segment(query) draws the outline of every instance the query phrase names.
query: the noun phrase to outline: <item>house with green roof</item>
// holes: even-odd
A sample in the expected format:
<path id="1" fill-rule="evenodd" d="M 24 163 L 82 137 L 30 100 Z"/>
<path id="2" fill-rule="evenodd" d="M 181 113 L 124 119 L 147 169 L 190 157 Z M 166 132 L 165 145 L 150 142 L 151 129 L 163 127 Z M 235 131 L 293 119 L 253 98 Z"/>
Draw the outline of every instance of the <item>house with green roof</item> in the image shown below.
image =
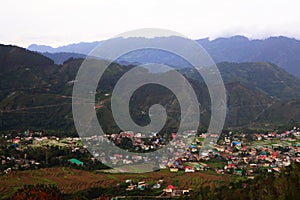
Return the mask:
<path id="1" fill-rule="evenodd" d="M 67 160 L 73 164 L 74 164 L 78 165 L 76 166 L 83 165 L 83 161 L 82 163 L 80 160 L 74 158 Z"/>

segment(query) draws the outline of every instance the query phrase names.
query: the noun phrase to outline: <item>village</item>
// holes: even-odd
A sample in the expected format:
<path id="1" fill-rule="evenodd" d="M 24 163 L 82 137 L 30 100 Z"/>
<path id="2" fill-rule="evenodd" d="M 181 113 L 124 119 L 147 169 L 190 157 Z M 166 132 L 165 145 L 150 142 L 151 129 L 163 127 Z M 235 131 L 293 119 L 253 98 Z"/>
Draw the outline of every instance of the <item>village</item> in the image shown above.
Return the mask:
<path id="1" fill-rule="evenodd" d="M 24 132 L 6 135 L 2 134 L 1 139 L 0 159 L 1 163 L 1 175 L 10 174 L 17 170 L 36 169 L 47 167 L 60 166 L 67 166 L 80 169 L 99 170 L 108 168 L 100 163 L 96 158 L 101 157 L 109 161 L 113 166 L 117 166 L 121 164 L 141 164 L 152 161 L 147 157 L 142 155 L 136 156 L 126 156 L 112 152 L 109 156 L 102 152 L 92 152 L 93 156 L 89 153 L 88 146 L 92 144 L 96 146 L 107 139 L 108 141 L 128 150 L 139 152 L 149 152 L 158 150 L 168 143 L 171 144 L 168 151 L 172 153 L 173 157 L 160 157 L 159 170 L 167 170 L 173 173 L 215 173 L 221 175 L 227 174 L 252 179 L 258 174 L 263 171 L 278 173 L 295 162 L 300 162 L 300 130 L 296 127 L 291 128 L 293 129 L 282 132 L 277 131 L 251 134 L 251 137 L 245 133 L 237 132 L 222 133 L 217 143 L 208 151 L 201 151 L 202 146 L 206 138 L 210 134 L 206 133 L 197 134 L 197 131 L 185 131 L 182 138 L 177 137 L 174 133 L 167 138 L 154 132 L 147 139 L 143 134 L 130 131 L 122 132 L 119 134 L 108 134 L 104 136 L 91 136 L 84 139 L 84 143 L 80 137 L 60 137 L 47 135 L 40 131 L 32 131 L 28 130 Z M 125 183 L 121 183 L 126 191 L 135 190 L 145 190 L 150 187 L 157 189 L 162 189 L 163 193 L 160 195 L 171 196 L 178 196 L 188 194 L 191 188 L 179 188 L 171 184 L 166 185 L 162 179 L 155 182 L 157 183 L 151 185 L 142 180 L 137 182 L 127 179 Z M 184 145 L 189 138 L 192 141 L 188 147 Z"/>

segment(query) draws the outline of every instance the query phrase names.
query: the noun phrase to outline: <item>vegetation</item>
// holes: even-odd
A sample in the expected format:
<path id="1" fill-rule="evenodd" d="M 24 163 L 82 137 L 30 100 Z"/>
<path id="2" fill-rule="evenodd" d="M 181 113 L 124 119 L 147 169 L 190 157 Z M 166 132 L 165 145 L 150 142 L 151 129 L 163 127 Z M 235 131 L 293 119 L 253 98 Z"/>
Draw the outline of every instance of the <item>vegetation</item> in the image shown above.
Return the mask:
<path id="1" fill-rule="evenodd" d="M 169 173 L 162 172 L 152 173 L 144 178 L 147 179 L 154 174 L 153 180 L 164 174 L 168 182 L 173 180 L 172 185 L 180 187 L 186 187 L 189 185 L 193 187 L 192 193 L 187 197 L 182 196 L 180 199 L 207 199 L 238 200 L 242 199 L 251 200 L 269 200 L 278 199 L 282 200 L 289 199 L 299 199 L 300 195 L 300 188 L 299 184 L 300 178 L 300 164 L 294 164 L 281 173 L 263 172 L 256 176 L 254 180 L 236 179 L 232 179 L 232 181 L 226 184 L 220 182 L 221 178 L 214 180 L 207 185 L 209 179 L 205 179 L 198 177 L 186 176 L 187 174 L 179 176 L 176 176 L 176 179 L 169 179 Z M 149 188 L 143 191 L 136 190 L 132 191 L 125 191 L 126 185 L 121 183 L 118 187 L 110 186 L 91 188 L 76 192 L 65 194 L 61 194 L 61 193 L 56 185 L 49 185 L 39 184 L 37 185 L 26 185 L 15 192 L 11 199 L 89 199 L 101 197 L 103 199 L 114 196 L 128 196 L 128 199 L 133 199 L 129 196 L 153 196 L 161 194 L 161 190 L 156 190 Z M 121 174 L 116 174 L 114 178 L 121 178 Z M 123 181 L 128 175 L 123 175 L 122 179 L 118 179 Z M 184 180 L 188 181 L 187 185 L 185 186 Z"/>
<path id="2" fill-rule="evenodd" d="M 33 199 L 45 200 L 49 199 L 56 200 L 62 200 L 64 199 L 62 194 L 58 188 L 54 185 L 47 185 L 40 184 L 36 185 L 26 185 L 22 187 L 24 188 L 19 189 L 11 198 L 11 200 L 35 200 Z"/>
<path id="3" fill-rule="evenodd" d="M 300 179 L 300 164 L 298 163 L 287 168 L 284 172 L 280 173 L 271 173 L 267 172 L 261 173 L 253 180 L 240 180 L 231 182 L 229 185 L 224 185 L 220 187 L 214 188 L 207 186 L 202 187 L 198 190 L 194 192 L 192 199 L 211 199 L 234 200 L 269 200 L 278 199 L 282 200 L 289 199 L 300 199 L 300 187 L 299 183 Z"/>
<path id="4" fill-rule="evenodd" d="M 75 134 L 75 129 L 71 112 L 71 99 L 73 82 L 83 59 L 69 59 L 61 65 L 56 65 L 49 59 L 39 54 L 18 47 L 1 45 L 0 52 L 0 126 L 0 130 L 12 130 L 37 129 L 62 131 L 66 134 Z M 228 117 L 226 123 L 226 127 L 238 127 L 246 125 L 260 126 L 268 123 L 271 127 L 279 123 L 286 123 L 299 120 L 299 104 L 296 98 L 300 95 L 300 80 L 274 65 L 269 63 L 220 63 L 218 66 L 225 82 L 228 95 Z M 156 103 L 166 106 L 168 117 L 165 132 L 177 131 L 179 118 L 179 107 L 176 97 L 167 88 L 156 86 L 144 86 L 135 92 L 131 102 L 131 113 L 135 122 L 142 125 L 148 124 L 150 119 L 147 114 L 141 114 L 141 110 L 147 113 L 152 104 Z M 106 132 L 118 132 L 119 130 L 112 118 L 110 104 L 110 96 L 105 94 L 110 94 L 119 78 L 126 72 L 134 66 L 130 65 L 124 66 L 114 62 L 106 71 L 100 81 L 96 98 L 96 104 L 101 105 L 97 110 L 98 116 Z M 210 120 L 210 98 L 206 86 L 192 69 L 183 69 L 179 71 L 187 76 L 199 99 L 201 112 L 201 127 L 207 127 Z"/>
<path id="5" fill-rule="evenodd" d="M 1 149 L 1 155 L 5 157 L 23 158 L 26 156 L 27 159 L 32 160 L 39 162 L 39 166 L 34 165 L 30 165 L 25 168 L 20 168 L 19 170 L 43 168 L 46 167 L 62 166 L 63 167 L 73 167 L 79 169 L 90 171 L 95 170 L 105 169 L 109 169 L 108 167 L 96 159 L 92 160 L 92 156 L 88 151 L 79 152 L 81 151 L 73 152 L 71 147 L 64 147 L 62 148 L 58 146 L 51 146 L 35 147 L 29 146 L 22 151 L 17 151 L 15 147 L 11 146 L 10 147 Z M 11 162 L 0 165 L 0 174 L 2 174 L 5 169 L 10 168 L 14 168 L 16 164 L 15 161 L 11 161 Z M 76 158 L 85 164 L 81 166 L 77 166 L 76 164 L 71 164 L 68 160 L 72 158 Z M 4 145 L 3 140 L 0 140 L 0 145 Z M 19 145 L 25 146 L 27 142 L 22 142 L 24 143 Z"/>

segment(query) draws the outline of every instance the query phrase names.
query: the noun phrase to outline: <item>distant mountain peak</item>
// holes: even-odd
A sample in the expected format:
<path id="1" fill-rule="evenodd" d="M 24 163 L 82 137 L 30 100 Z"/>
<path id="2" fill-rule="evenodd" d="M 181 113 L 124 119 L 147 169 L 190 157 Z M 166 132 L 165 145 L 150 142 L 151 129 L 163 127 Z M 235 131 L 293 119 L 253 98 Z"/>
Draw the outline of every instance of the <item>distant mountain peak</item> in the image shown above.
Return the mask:
<path id="1" fill-rule="evenodd" d="M 300 77 L 300 41 L 293 38 L 290 38 L 283 36 L 270 37 L 266 39 L 257 39 L 253 40 L 241 35 L 235 35 L 237 36 L 218 38 L 211 41 L 207 38 L 195 40 L 204 47 L 216 63 L 227 61 L 232 62 L 271 62 L 283 68 L 288 72 L 299 77 Z M 64 52 L 88 55 L 95 47 L 102 42 L 81 42 L 76 44 L 72 44 L 55 48 L 43 45 L 31 45 L 27 48 L 33 51 L 55 53 Z M 156 59 L 157 63 L 168 64 L 177 68 L 182 68 L 182 62 L 178 62 L 174 64 L 174 57 L 164 55 L 158 51 L 156 52 L 151 52 L 151 56 Z M 145 55 L 145 52 L 133 54 L 134 57 L 128 57 L 121 62 L 146 63 L 149 56 Z M 122 40 L 126 41 L 122 44 L 130 44 L 134 42 L 139 42 L 144 39 L 150 39 L 148 38 L 117 38 L 111 39 L 116 41 Z M 161 36 L 156 38 L 152 38 L 152 40 L 162 40 Z M 175 42 L 176 44 L 176 37 L 172 36 Z"/>

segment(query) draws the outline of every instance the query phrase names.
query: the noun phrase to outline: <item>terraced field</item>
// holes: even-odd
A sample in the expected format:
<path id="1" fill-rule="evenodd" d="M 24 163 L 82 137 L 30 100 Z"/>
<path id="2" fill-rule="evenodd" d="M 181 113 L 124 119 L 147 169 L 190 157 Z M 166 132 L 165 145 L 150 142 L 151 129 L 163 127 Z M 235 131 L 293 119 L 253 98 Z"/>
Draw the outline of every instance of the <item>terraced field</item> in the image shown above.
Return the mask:
<path id="1" fill-rule="evenodd" d="M 26 184 L 56 184 L 62 193 L 69 194 L 91 188 L 104 187 L 104 188 L 115 187 L 120 183 L 124 182 L 127 178 L 136 181 L 144 181 L 149 184 L 153 184 L 160 179 L 164 179 L 165 185 L 177 183 L 180 188 L 191 188 L 195 189 L 204 185 L 210 185 L 223 184 L 229 181 L 229 176 L 222 176 L 211 174 L 205 174 L 201 172 L 191 173 L 184 173 L 183 171 L 176 173 L 172 173 L 167 170 L 162 170 L 158 172 L 153 172 L 141 174 L 118 173 L 94 172 L 90 172 L 64 167 L 58 168 L 48 168 L 36 170 L 32 170 L 13 172 L 8 175 L 3 175 L 0 179 L 0 199 L 5 199 L 11 195 L 19 188 Z"/>

